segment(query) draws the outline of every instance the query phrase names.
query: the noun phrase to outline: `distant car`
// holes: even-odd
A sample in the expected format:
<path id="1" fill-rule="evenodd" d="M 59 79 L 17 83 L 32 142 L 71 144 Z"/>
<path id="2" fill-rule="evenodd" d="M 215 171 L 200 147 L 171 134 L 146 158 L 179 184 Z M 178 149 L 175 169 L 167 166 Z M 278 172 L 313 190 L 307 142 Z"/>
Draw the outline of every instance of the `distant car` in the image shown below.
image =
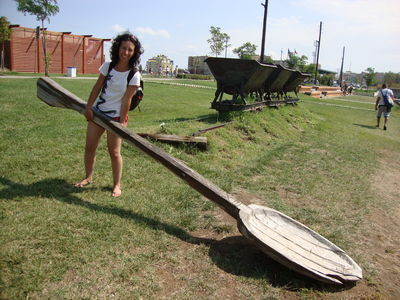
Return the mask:
<path id="1" fill-rule="evenodd" d="M 187 70 L 180 70 L 179 69 L 178 74 L 189 74 L 191 73 Z"/>

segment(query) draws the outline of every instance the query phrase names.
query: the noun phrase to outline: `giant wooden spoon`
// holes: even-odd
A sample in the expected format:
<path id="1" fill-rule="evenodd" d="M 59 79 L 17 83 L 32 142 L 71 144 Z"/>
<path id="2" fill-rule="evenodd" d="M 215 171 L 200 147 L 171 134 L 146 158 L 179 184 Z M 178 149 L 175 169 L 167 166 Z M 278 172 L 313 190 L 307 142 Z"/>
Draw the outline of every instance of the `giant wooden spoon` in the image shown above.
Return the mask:
<path id="1" fill-rule="evenodd" d="M 334 284 L 341 284 L 348 281 L 356 281 L 362 279 L 362 270 L 344 251 L 306 226 L 273 209 L 257 205 L 245 205 L 187 166 L 181 161 L 173 157 L 133 132 L 122 126 L 117 122 L 111 121 L 100 113 L 94 111 L 94 122 L 119 136 L 130 144 L 138 148 L 162 164 L 204 196 L 216 203 L 230 215 L 237 220 L 239 232 L 252 241 L 265 253 L 277 261 L 291 269 L 305 275 L 323 282 Z M 82 114 L 87 104 L 78 97 L 47 77 L 43 77 L 37 80 L 37 97 L 51 106 L 73 109 Z"/>

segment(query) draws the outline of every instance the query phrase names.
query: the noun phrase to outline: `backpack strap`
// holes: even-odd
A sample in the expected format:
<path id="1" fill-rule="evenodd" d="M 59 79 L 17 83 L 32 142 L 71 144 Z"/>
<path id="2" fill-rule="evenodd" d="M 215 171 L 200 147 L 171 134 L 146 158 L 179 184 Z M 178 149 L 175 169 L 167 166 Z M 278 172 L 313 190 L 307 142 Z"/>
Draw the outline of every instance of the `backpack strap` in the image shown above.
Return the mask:
<path id="1" fill-rule="evenodd" d="M 131 69 L 127 77 L 127 85 L 128 87 L 130 80 L 133 78 L 134 74 L 139 70 L 135 67 L 132 69 Z M 112 63 L 110 61 L 110 64 L 108 68 L 107 75 L 108 76 L 113 67 L 114 67 Z"/>
<path id="2" fill-rule="evenodd" d="M 110 62 L 107 72 L 106 76 L 104 77 L 106 77 L 103 83 L 102 92 L 103 94 L 105 91 L 105 90 L 107 82 L 107 77 L 108 77 L 110 72 L 114 66 L 112 63 L 113 62 Z"/>
<path id="3" fill-rule="evenodd" d="M 107 77 L 108 76 L 113 67 L 113 66 L 112 62 L 110 62 L 107 73 Z"/>
<path id="4" fill-rule="evenodd" d="M 106 80 L 104 82 L 104 86 L 106 82 L 107 81 L 107 77 L 108 77 L 111 71 L 114 66 L 112 63 L 113 62 L 110 62 L 107 72 L 106 76 Z"/>
<path id="5" fill-rule="evenodd" d="M 131 79 L 132 79 L 134 75 L 138 70 L 135 66 L 133 69 L 131 69 L 128 75 L 127 80 L 127 84 L 128 86 Z"/>
<path id="6" fill-rule="evenodd" d="M 112 63 L 113 62 L 110 62 L 107 72 L 106 78 L 105 79 L 103 85 L 104 87 L 106 84 L 107 78 L 109 75 L 111 71 L 114 66 Z"/>
<path id="7" fill-rule="evenodd" d="M 131 69 L 128 75 L 127 80 L 127 86 L 134 75 L 138 70 L 136 67 L 132 69 Z M 107 77 L 114 66 L 110 61 L 110 64 L 108 68 L 107 75 L 106 75 Z"/>
<path id="8" fill-rule="evenodd" d="M 383 89 L 381 89 L 382 98 L 383 97 L 388 97 L 389 99 L 389 93 L 387 89 L 385 94 L 383 93 Z"/>

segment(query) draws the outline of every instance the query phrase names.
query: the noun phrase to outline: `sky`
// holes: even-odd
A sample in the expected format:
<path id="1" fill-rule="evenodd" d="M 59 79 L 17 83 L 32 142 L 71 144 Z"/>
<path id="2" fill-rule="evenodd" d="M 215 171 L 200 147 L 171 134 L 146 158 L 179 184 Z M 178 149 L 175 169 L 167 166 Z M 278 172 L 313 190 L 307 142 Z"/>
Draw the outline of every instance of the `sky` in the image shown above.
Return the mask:
<path id="1" fill-rule="evenodd" d="M 181 68 L 187 68 L 188 56 L 206 55 L 213 56 L 207 41 L 211 36 L 210 26 L 220 27 L 221 32 L 229 34 L 231 47 L 228 48 L 227 57 L 238 57 L 231 51 L 249 41 L 257 46 L 257 54 L 261 52 L 262 29 L 265 0 L 144 0 L 115 0 L 111 1 L 95 0 L 58 0 L 59 13 L 50 18 L 50 23 L 45 24 L 48 30 L 83 35 L 89 34 L 97 38 L 113 38 L 120 32 L 128 30 L 139 37 L 144 49 L 141 62 L 144 67 L 147 60 L 159 54 L 165 55 Z M 268 0 L 268 6 L 265 54 L 277 60 L 287 58 L 288 49 L 308 57 L 308 62 L 312 63 L 315 50 L 315 42 L 318 38 L 320 22 L 322 26 L 319 61 L 321 68 L 339 72 L 342 58 L 343 48 L 345 46 L 344 70 L 359 73 L 371 67 L 377 72 L 400 72 L 400 0 Z M 40 25 L 35 16 L 27 15 L 17 11 L 17 3 L 13 0 L 0 0 L 0 16 L 6 16 L 11 24 L 32 28 Z M 220 56 L 225 57 L 225 51 Z"/>

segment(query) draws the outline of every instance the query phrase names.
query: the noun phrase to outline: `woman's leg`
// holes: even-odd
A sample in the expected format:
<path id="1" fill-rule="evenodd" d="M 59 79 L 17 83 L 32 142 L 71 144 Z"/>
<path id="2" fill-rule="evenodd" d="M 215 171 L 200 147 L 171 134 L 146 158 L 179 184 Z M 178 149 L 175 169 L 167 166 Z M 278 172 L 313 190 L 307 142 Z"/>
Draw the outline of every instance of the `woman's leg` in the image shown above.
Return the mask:
<path id="1" fill-rule="evenodd" d="M 74 185 L 77 187 L 82 187 L 92 182 L 96 155 L 96 150 L 101 136 L 105 130 L 100 126 L 92 122 L 88 122 L 87 128 L 86 139 L 85 151 L 84 158 L 85 171 L 86 177 L 79 182 Z"/>
<path id="2" fill-rule="evenodd" d="M 107 131 L 107 143 L 109 154 L 111 159 L 113 179 L 113 186 L 112 197 L 119 197 L 121 194 L 121 184 L 122 170 L 123 162 L 121 154 L 121 145 L 122 141 L 120 137 L 111 132 Z"/>

